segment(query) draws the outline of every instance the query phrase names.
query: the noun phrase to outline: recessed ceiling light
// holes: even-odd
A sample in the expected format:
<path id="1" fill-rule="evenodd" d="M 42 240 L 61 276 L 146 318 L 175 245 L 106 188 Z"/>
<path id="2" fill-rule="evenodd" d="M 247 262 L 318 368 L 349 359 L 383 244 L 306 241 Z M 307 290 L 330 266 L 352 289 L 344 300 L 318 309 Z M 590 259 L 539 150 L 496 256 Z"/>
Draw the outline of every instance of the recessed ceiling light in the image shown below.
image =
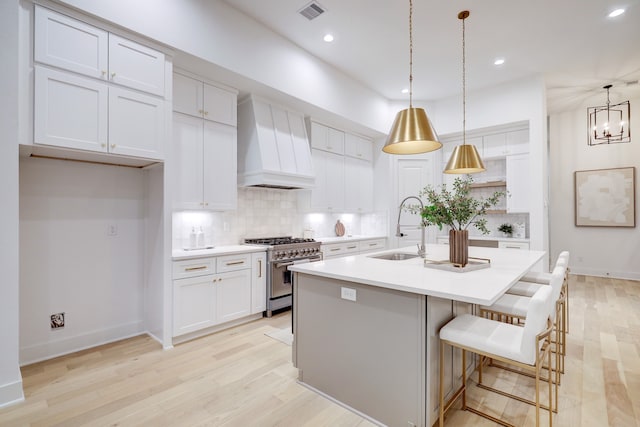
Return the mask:
<path id="1" fill-rule="evenodd" d="M 326 34 L 323 39 L 326 42 L 332 42 L 334 40 L 334 36 L 331 34 Z"/>
<path id="2" fill-rule="evenodd" d="M 620 8 L 615 10 L 610 13 L 609 13 L 608 17 L 612 18 L 623 14 L 624 12 L 625 14 L 625 9 Z"/>
<path id="3" fill-rule="evenodd" d="M 409 89 L 407 88 L 403 88 L 401 92 L 404 94 L 408 93 L 409 91 Z"/>
<path id="4" fill-rule="evenodd" d="M 499 66 L 504 64 L 505 63 L 505 59 L 501 58 L 499 58 L 494 61 L 494 65 Z"/>

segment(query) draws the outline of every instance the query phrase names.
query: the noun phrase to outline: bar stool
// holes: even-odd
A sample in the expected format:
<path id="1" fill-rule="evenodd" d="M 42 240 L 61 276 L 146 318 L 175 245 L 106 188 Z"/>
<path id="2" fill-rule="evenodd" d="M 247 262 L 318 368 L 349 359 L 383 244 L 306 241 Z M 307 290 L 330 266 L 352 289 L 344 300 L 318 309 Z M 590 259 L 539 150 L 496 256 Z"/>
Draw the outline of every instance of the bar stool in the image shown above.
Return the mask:
<path id="1" fill-rule="evenodd" d="M 563 285 L 565 298 L 563 309 L 563 316 L 565 323 L 564 325 L 565 333 L 569 333 L 569 265 L 570 253 L 567 251 L 562 251 L 559 255 L 556 264 L 556 266 L 563 262 L 566 268 L 565 275 L 565 281 Z M 525 282 L 543 284 L 548 284 L 550 280 L 550 273 L 538 272 L 530 272 L 521 278 L 521 282 Z M 514 288 L 510 289 L 507 293 L 517 293 L 518 286 L 522 286 L 519 281 Z M 529 296 L 532 294 L 527 294 L 520 293 L 520 294 Z"/>
<path id="2" fill-rule="evenodd" d="M 551 334 L 553 326 L 551 319 L 554 308 L 552 287 L 548 286 L 539 289 L 531 299 L 523 327 L 468 314 L 464 314 L 455 318 L 440 329 L 439 427 L 443 427 L 445 413 L 459 397 L 462 397 L 462 409 L 467 410 L 504 426 L 512 425 L 477 409 L 469 407 L 466 402 L 466 351 L 472 352 L 480 356 L 498 360 L 534 373 L 535 383 L 535 402 L 501 391 L 499 393 L 536 406 L 536 427 L 540 422 L 540 392 L 541 370 L 546 357 L 549 367 L 551 363 Z M 462 349 L 462 384 L 445 405 L 444 398 L 444 356 L 445 344 Z M 549 426 L 552 427 L 552 378 L 548 376 L 548 398 Z M 478 385 L 483 382 L 480 375 Z"/>
<path id="3" fill-rule="evenodd" d="M 552 341 L 553 345 L 552 351 L 556 354 L 554 365 L 548 364 L 549 373 L 549 377 L 551 377 L 552 370 L 558 373 L 564 373 L 565 344 L 566 340 L 564 328 L 564 306 L 565 296 L 563 293 L 563 286 L 566 268 L 562 265 L 554 267 L 549 285 L 537 285 L 537 292 L 542 289 L 551 289 L 553 301 L 557 306 L 557 310 L 552 311 L 551 317 L 554 327 L 554 332 Z M 480 306 L 480 315 L 494 320 L 505 321 L 509 323 L 519 323 L 526 319 L 531 308 L 532 297 L 509 294 L 504 294 L 492 306 Z M 557 382 L 561 379 L 557 375 Z M 556 396 L 556 408 L 557 406 L 557 394 Z"/>

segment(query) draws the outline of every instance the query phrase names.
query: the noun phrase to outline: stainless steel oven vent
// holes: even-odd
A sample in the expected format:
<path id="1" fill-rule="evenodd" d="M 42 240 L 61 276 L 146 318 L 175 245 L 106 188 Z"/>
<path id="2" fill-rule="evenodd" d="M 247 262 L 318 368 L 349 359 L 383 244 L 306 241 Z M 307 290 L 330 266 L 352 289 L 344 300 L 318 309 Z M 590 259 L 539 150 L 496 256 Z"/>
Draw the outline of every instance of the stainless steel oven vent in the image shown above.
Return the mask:
<path id="1" fill-rule="evenodd" d="M 309 20 L 313 20 L 325 12 L 326 10 L 315 1 L 310 3 L 297 12 L 301 13 L 300 14 Z"/>

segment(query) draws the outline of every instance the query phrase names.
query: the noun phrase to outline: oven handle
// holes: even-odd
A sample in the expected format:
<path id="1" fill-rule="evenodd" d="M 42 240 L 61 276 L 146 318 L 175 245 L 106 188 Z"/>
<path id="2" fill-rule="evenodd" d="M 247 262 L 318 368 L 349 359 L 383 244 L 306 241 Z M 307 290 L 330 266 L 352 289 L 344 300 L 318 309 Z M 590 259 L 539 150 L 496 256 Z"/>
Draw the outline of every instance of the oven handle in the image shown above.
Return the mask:
<path id="1" fill-rule="evenodd" d="M 296 264 L 306 263 L 311 262 L 318 261 L 322 260 L 322 255 L 317 255 L 319 256 L 315 256 L 298 260 L 288 262 L 280 263 L 275 263 L 276 268 L 288 267 L 289 266 Z"/>

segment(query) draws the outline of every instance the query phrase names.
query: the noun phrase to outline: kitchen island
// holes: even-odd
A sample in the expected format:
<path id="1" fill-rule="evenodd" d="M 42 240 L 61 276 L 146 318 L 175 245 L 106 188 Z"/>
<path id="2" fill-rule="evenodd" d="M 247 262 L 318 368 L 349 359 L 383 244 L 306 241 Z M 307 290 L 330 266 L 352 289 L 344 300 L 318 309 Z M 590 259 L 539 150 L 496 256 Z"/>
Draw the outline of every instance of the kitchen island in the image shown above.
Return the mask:
<path id="1" fill-rule="evenodd" d="M 438 360 L 438 330 L 456 314 L 475 312 L 475 305 L 490 305 L 544 256 L 545 252 L 473 247 L 468 248 L 470 257 L 491 259 L 490 268 L 461 273 L 425 267 L 423 259 L 386 260 L 374 257 L 394 252 L 416 253 L 413 247 L 372 254 L 353 256 L 289 267 L 294 273 L 294 330 L 293 361 L 298 370 L 300 383 L 359 413 L 377 424 L 393 426 L 431 426 L 437 420 Z M 450 350 L 446 355 L 445 390 L 453 390 L 460 379 L 458 354 Z M 445 245 L 427 245 L 427 259 L 447 260 L 449 247 Z"/>

